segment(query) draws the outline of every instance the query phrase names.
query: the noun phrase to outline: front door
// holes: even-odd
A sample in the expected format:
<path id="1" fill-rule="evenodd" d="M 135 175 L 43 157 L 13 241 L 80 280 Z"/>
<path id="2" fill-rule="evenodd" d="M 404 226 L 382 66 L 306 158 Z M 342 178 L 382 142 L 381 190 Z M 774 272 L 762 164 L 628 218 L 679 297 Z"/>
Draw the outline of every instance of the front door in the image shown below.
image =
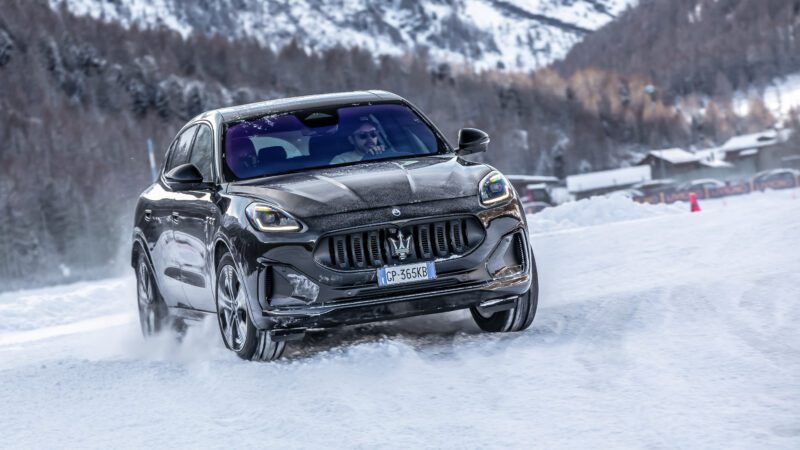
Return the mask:
<path id="1" fill-rule="evenodd" d="M 169 232 L 164 234 L 164 243 L 161 257 L 162 268 L 156 270 L 160 271 L 162 295 L 169 306 L 187 307 L 183 286 L 183 278 L 181 268 L 181 258 L 179 254 L 178 238 L 180 231 L 180 216 L 179 209 L 182 203 L 181 199 L 186 195 L 165 179 L 163 197 L 163 218 L 165 225 L 169 227 Z M 165 168 L 165 174 L 176 167 L 188 162 L 192 143 L 198 126 L 193 126 L 180 133 L 169 155 Z"/>
<path id="2" fill-rule="evenodd" d="M 176 255 L 180 262 L 185 302 L 195 309 L 212 312 L 216 310 L 213 288 L 214 279 L 212 239 L 216 224 L 220 216 L 217 204 L 219 199 L 218 190 L 214 185 L 213 162 L 213 137 L 211 128 L 205 124 L 200 124 L 192 149 L 189 162 L 195 165 L 203 175 L 205 186 L 183 192 L 179 199 L 179 217 L 175 227 Z"/>

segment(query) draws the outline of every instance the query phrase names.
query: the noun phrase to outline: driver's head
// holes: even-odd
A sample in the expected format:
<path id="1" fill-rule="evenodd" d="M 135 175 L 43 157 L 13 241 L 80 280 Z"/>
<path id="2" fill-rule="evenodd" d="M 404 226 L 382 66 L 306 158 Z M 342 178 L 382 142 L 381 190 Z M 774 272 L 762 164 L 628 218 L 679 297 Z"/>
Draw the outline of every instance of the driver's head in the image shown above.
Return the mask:
<path id="1" fill-rule="evenodd" d="M 378 146 L 379 142 L 377 129 L 372 123 L 364 122 L 349 135 L 348 139 L 357 151 L 364 153 Z"/>

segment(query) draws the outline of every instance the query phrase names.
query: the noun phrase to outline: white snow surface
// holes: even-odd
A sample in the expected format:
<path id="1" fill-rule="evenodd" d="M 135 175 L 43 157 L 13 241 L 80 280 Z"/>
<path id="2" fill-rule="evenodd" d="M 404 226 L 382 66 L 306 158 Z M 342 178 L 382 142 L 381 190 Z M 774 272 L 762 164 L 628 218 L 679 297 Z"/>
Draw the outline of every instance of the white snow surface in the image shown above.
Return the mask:
<path id="1" fill-rule="evenodd" d="M 547 208 L 535 214 L 528 216 L 529 228 L 533 234 L 561 231 L 584 227 L 601 225 L 624 221 L 630 221 L 649 218 L 660 215 L 686 213 L 690 208 L 682 203 L 653 205 L 634 202 L 630 199 L 623 196 L 598 196 L 564 204 L 555 207 Z"/>
<path id="2" fill-rule="evenodd" d="M 343 329 L 291 347 L 286 359 L 270 364 L 242 362 L 224 350 L 213 319 L 191 328 L 181 345 L 169 334 L 153 341 L 141 340 L 135 316 L 133 277 L 2 294 L 0 298 L 0 448 L 219 448 L 226 445 L 248 448 L 592 448 L 598 445 L 614 448 L 800 448 L 800 190 L 790 190 L 701 202 L 702 212 L 677 214 L 665 210 L 633 220 L 586 222 L 585 209 L 628 208 L 602 199 L 575 203 L 574 210 L 555 208 L 550 213 L 583 226 L 557 232 L 533 234 L 541 287 L 538 313 L 531 330 L 516 334 L 494 335 L 479 333 L 463 312 Z"/>
<path id="3" fill-rule="evenodd" d="M 699 159 L 698 155 L 680 148 L 672 148 L 670 149 L 648 151 L 649 154 L 667 161 L 674 164 L 678 164 L 695 161 Z"/>
<path id="4" fill-rule="evenodd" d="M 570 48 L 588 32 L 595 30 L 612 20 L 630 6 L 637 4 L 638 0 L 457 0 L 383 1 L 361 0 L 214 0 L 199 2 L 176 0 L 48 0 L 53 9 L 63 4 L 71 13 L 120 24 L 126 27 L 166 27 L 186 37 L 195 32 L 216 33 L 229 38 L 251 38 L 276 49 L 295 39 L 309 52 L 338 46 L 363 48 L 377 55 L 401 55 L 426 48 L 434 61 L 456 63 L 480 69 L 495 68 L 500 63 L 509 69 L 525 71 L 532 70 L 564 57 Z"/>

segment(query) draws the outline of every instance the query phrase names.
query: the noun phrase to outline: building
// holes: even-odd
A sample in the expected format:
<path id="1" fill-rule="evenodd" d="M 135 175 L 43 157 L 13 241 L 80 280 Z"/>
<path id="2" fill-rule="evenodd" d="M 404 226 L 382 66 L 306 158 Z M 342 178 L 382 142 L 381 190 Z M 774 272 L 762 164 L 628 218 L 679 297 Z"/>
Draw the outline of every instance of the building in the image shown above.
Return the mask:
<path id="1" fill-rule="evenodd" d="M 793 131 L 789 129 L 773 130 L 733 137 L 719 148 L 725 153 L 725 160 L 735 165 L 740 172 L 751 174 L 770 169 L 783 167 L 785 158 L 791 159 L 792 154 L 797 154 L 800 150 L 788 148 L 786 144 Z"/>
<path id="2" fill-rule="evenodd" d="M 733 137 L 720 147 L 696 151 L 689 151 L 679 148 L 675 148 L 650 151 L 639 163 L 650 166 L 654 179 L 672 179 L 683 181 L 704 178 L 714 178 L 722 180 L 736 180 L 746 178 L 760 171 L 787 166 L 787 161 L 792 162 L 793 156 L 798 154 L 798 149 L 789 148 L 786 144 L 793 131 L 787 129 L 773 130 Z"/>
<path id="3" fill-rule="evenodd" d="M 556 177 L 548 176 L 526 175 L 512 175 L 505 176 L 514 187 L 521 197 L 523 202 L 543 202 L 549 204 L 563 203 L 563 199 L 560 195 L 560 191 L 564 191 L 562 180 Z"/>
<path id="4" fill-rule="evenodd" d="M 578 199 L 587 198 L 595 195 L 599 195 L 614 191 L 628 188 L 637 183 L 651 180 L 651 167 L 647 165 L 642 165 L 627 168 L 574 175 L 566 177 L 567 190 Z"/>
<path id="5" fill-rule="evenodd" d="M 710 149 L 693 152 L 678 148 L 658 150 L 649 151 L 645 158 L 640 161 L 640 165 L 650 166 L 653 177 L 657 179 L 673 179 L 681 181 L 703 178 L 714 178 L 723 179 L 735 174 L 735 166 L 725 160 L 725 153 L 719 149 Z"/>

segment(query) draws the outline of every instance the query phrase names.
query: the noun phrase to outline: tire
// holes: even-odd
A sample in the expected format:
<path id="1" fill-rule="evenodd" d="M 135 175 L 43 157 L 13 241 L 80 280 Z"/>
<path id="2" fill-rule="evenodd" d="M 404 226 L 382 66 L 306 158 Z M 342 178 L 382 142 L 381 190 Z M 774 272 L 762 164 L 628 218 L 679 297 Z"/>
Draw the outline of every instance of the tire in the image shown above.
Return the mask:
<path id="1" fill-rule="evenodd" d="M 139 314 L 139 318 L 142 334 L 145 338 L 150 338 L 162 332 L 170 327 L 170 316 L 168 308 L 162 298 L 155 283 L 152 269 L 144 252 L 139 251 L 136 273 L 137 281 L 137 303 Z"/>
<path id="2" fill-rule="evenodd" d="M 538 273 L 534 256 L 531 251 L 531 261 L 532 265 L 531 272 L 532 284 L 528 291 L 517 298 L 515 307 L 505 311 L 500 311 L 487 316 L 476 307 L 471 307 L 470 310 L 474 320 L 481 330 L 487 332 L 514 332 L 523 331 L 530 327 L 534 319 L 538 305 Z"/>
<path id="3" fill-rule="evenodd" d="M 241 278 L 230 254 L 226 253 L 220 260 L 217 270 L 217 280 L 215 296 L 218 322 L 222 338 L 227 348 L 235 353 L 242 359 L 249 360 L 270 361 L 280 358 L 285 348 L 285 343 L 273 341 L 268 331 L 256 329 L 249 317 L 246 294 L 241 282 Z"/>

